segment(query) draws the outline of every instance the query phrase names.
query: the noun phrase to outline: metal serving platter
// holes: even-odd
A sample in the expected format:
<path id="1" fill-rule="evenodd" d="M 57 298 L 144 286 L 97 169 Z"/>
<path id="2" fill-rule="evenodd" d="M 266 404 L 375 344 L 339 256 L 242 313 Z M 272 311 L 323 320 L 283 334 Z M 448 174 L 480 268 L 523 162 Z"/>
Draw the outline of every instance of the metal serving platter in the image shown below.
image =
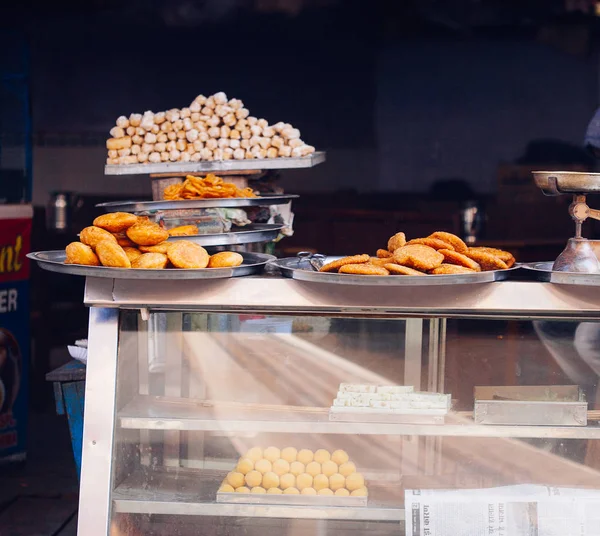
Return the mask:
<path id="1" fill-rule="evenodd" d="M 279 268 L 283 276 L 297 280 L 309 282 L 336 284 L 395 287 L 414 286 L 440 286 L 460 284 L 468 284 L 489 283 L 507 279 L 510 272 L 516 268 L 468 274 L 437 275 L 417 276 L 393 276 L 372 276 L 318 272 L 311 268 L 307 260 L 292 257 L 280 259 L 271 262 L 270 265 Z M 342 257 L 325 257 L 325 263 L 336 260 Z"/>
<path id="2" fill-rule="evenodd" d="M 178 210 L 197 209 L 220 208 L 236 208 L 254 206 L 260 206 L 281 205 L 299 197 L 298 195 L 289 195 L 269 195 L 253 198 L 220 198 L 200 199 L 173 201 L 121 201 L 101 203 L 95 206 L 103 209 L 107 212 L 130 212 L 134 213 L 159 210 Z"/>
<path id="3" fill-rule="evenodd" d="M 66 257 L 65 251 L 60 250 L 56 251 L 45 251 L 30 253 L 26 256 L 37 263 L 44 270 L 65 274 L 116 279 L 159 280 L 206 279 L 222 279 L 252 275 L 261 273 L 268 262 L 276 258 L 272 255 L 257 253 L 240 253 L 245 258 L 243 263 L 240 267 L 228 268 L 184 269 L 136 269 L 114 268 L 99 266 L 88 266 L 68 264 L 63 264 Z"/>
<path id="4" fill-rule="evenodd" d="M 178 162 L 171 163 L 139 164 L 119 165 L 111 164 L 105 165 L 105 175 L 131 175 L 165 173 L 181 173 L 217 172 L 277 169 L 294 169 L 314 167 L 326 160 L 326 152 L 316 152 L 311 155 L 303 157 L 298 157 L 263 159 L 254 159 L 195 162 L 184 163 Z"/>
<path id="5" fill-rule="evenodd" d="M 568 285 L 596 286 L 600 286 L 600 274 L 592 274 L 577 272 L 567 272 L 553 271 L 552 269 L 554 262 L 549 260 L 548 262 L 529 263 L 520 265 L 521 268 L 535 272 L 536 276 L 539 281 Z"/>
<path id="6" fill-rule="evenodd" d="M 600 173 L 579 172 L 569 171 L 533 171 L 534 180 L 537 187 L 541 189 L 544 194 L 550 196 L 554 196 L 563 194 L 590 193 L 600 193 Z"/>
<path id="7" fill-rule="evenodd" d="M 168 241 L 187 240 L 194 242 L 204 247 L 211 246 L 225 246 L 264 242 L 268 242 L 276 239 L 279 233 L 285 226 L 280 224 L 252 224 L 247 226 L 234 229 L 229 232 L 223 233 L 204 234 L 188 236 L 177 236 L 169 237 Z"/>

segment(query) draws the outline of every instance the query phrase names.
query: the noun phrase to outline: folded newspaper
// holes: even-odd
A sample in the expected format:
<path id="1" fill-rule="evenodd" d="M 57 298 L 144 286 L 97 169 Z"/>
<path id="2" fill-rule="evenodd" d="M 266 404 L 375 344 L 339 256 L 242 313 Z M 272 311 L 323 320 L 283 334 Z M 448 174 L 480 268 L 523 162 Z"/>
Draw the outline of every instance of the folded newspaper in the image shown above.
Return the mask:
<path id="1" fill-rule="evenodd" d="M 461 490 L 405 490 L 406 518 L 406 536 L 600 536 L 600 490 L 572 488 L 562 488 L 533 485 L 516 485 L 485 489 Z"/>

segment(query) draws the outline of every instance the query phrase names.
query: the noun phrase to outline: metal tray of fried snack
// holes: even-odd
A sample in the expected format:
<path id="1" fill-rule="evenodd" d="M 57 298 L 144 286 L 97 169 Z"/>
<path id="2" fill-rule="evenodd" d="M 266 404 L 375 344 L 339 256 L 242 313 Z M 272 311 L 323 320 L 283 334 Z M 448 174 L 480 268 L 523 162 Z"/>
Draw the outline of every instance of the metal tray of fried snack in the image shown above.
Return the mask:
<path id="1" fill-rule="evenodd" d="M 201 234 L 188 236 L 173 236 L 168 238 L 168 241 L 186 240 L 194 242 L 205 247 L 239 245 L 252 243 L 269 242 L 277 238 L 281 229 L 286 226 L 279 224 L 252 224 L 247 226 L 233 229 L 228 232 L 222 233 Z"/>
<path id="2" fill-rule="evenodd" d="M 150 211 L 219 208 L 236 208 L 254 206 L 266 206 L 287 204 L 290 200 L 300 197 L 297 195 L 281 194 L 283 195 L 268 195 L 251 198 L 210 198 L 168 201 L 167 200 L 155 201 L 134 201 L 136 200 L 108 202 L 97 204 L 96 207 L 101 208 L 108 212 L 127 212 L 136 213 Z"/>
<path id="3" fill-rule="evenodd" d="M 552 270 L 554 261 L 547 262 L 527 263 L 518 265 L 522 268 L 534 272 L 538 281 L 567 285 L 594 286 L 600 286 L 600 274 L 577 272 L 565 272 Z"/>
<path id="4" fill-rule="evenodd" d="M 181 173 L 216 172 L 283 169 L 297 169 L 314 167 L 326 160 L 326 153 L 321 150 L 310 155 L 302 157 L 282 157 L 267 159 L 252 159 L 217 161 L 207 161 L 183 163 L 184 162 L 133 164 L 105 164 L 105 175 L 133 175 L 163 173 Z"/>
<path id="5" fill-rule="evenodd" d="M 413 276 L 400 275 L 378 276 L 373 276 L 319 272 L 307 258 L 290 257 L 273 261 L 269 264 L 278 268 L 284 277 L 306 282 L 370 286 L 398 287 L 411 286 L 440 286 L 460 284 L 471 284 L 490 283 L 507 279 L 509 275 L 515 268 L 504 270 L 477 272 L 465 274 Z M 323 257 L 322 264 L 328 263 L 343 257 L 337 256 L 335 257 Z"/>
<path id="6" fill-rule="evenodd" d="M 537 187 L 541 189 L 544 194 L 550 196 L 555 196 L 563 194 L 592 193 L 600 193 L 600 173 L 579 172 L 571 171 L 533 171 L 534 180 Z"/>
<path id="7" fill-rule="evenodd" d="M 48 271 L 72 275 L 117 279 L 156 280 L 211 279 L 224 279 L 258 274 L 262 272 L 268 262 L 276 258 L 267 254 L 241 252 L 244 259 L 242 266 L 230 268 L 178 269 L 174 268 L 160 269 L 138 269 L 116 268 L 100 266 L 89 266 L 70 264 L 65 264 L 66 254 L 62 249 L 55 251 L 45 251 L 30 253 L 26 256 L 31 260 L 36 261 L 41 268 Z"/>
<path id="8" fill-rule="evenodd" d="M 368 503 L 368 496 L 352 496 L 310 495 L 261 494 L 226 492 L 217 492 L 216 499 L 217 503 L 234 503 L 266 505 L 291 506 L 308 506 L 321 507 L 325 506 L 340 507 L 366 507 Z"/>

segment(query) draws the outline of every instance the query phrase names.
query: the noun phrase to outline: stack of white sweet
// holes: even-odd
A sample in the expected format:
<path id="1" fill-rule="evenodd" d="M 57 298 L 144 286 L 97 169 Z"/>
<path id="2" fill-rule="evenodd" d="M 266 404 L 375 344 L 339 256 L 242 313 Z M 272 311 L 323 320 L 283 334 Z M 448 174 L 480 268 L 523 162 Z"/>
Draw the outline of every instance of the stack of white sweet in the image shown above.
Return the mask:
<path id="1" fill-rule="evenodd" d="M 147 111 L 142 114 L 131 114 L 129 118 L 122 116 L 117 119 L 116 126 L 110 130 L 111 138 L 107 140 L 108 157 L 107 164 L 132 164 L 143 163 L 216 161 L 308 156 L 315 152 L 315 147 L 306 144 L 300 137 L 300 131 L 289 124 L 280 122 L 270 126 L 266 120 L 251 116 L 249 111 L 239 99 L 228 100 L 226 93 L 220 92 L 208 97 L 200 94 L 188 107 L 155 113 Z"/>
<path id="2" fill-rule="evenodd" d="M 434 410 L 446 412 L 451 408 L 451 395 L 429 392 L 414 392 L 413 386 L 384 386 L 341 383 L 331 410 L 336 411 L 348 408 L 360 412 L 374 412 L 395 413 L 416 412 Z"/>

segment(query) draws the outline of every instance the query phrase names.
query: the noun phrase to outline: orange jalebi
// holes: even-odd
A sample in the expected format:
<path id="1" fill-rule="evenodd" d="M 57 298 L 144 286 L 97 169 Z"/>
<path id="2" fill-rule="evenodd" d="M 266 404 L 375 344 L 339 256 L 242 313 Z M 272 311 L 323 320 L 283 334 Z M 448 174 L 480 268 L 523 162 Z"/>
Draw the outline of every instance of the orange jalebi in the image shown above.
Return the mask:
<path id="1" fill-rule="evenodd" d="M 169 186 L 164 191 L 163 196 L 165 200 L 181 200 L 203 198 L 247 198 L 256 197 L 254 191 L 250 188 L 241 189 L 232 183 L 224 182 L 222 178 L 213 174 L 209 174 L 205 177 L 196 177 L 188 175 L 183 183 Z"/>

